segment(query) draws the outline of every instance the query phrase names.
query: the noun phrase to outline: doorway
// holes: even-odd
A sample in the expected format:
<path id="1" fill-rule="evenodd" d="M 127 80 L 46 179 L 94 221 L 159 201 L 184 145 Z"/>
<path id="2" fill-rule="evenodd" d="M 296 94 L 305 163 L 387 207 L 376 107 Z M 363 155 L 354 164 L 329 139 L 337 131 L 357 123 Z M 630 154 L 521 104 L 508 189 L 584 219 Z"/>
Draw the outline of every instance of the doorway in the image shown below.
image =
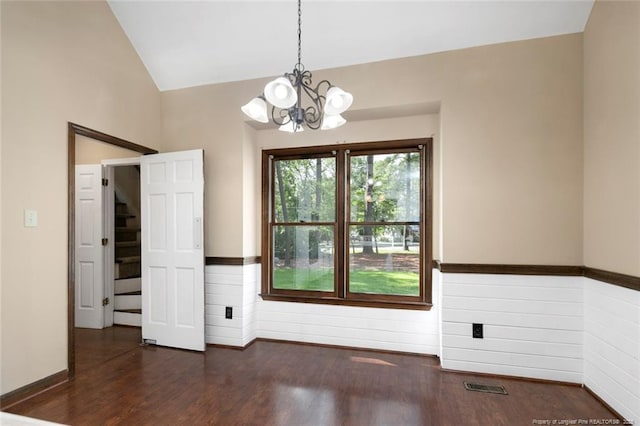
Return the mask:
<path id="1" fill-rule="evenodd" d="M 104 247 L 104 302 L 103 326 L 120 325 L 140 327 L 142 318 L 141 233 L 140 167 L 140 157 L 131 158 L 102 160 L 104 202 L 103 209 L 103 231 L 107 243 Z M 80 322 L 78 316 L 76 316 L 76 327 Z M 78 315 L 78 305 L 75 312 Z M 82 220 L 82 216 L 75 221 Z"/>
<path id="2" fill-rule="evenodd" d="M 104 270 L 111 271 L 112 261 L 105 262 L 104 256 L 113 252 L 113 237 L 105 237 L 104 230 L 103 204 L 112 205 L 111 211 L 115 212 L 114 196 L 106 196 L 110 203 L 104 203 L 105 193 L 114 194 L 107 189 L 113 181 L 113 167 L 103 167 L 94 161 L 84 165 L 77 165 L 76 137 L 99 140 L 101 147 L 112 145 L 146 155 L 120 161 L 140 161 L 140 230 L 141 246 L 140 261 L 141 283 L 141 324 L 142 340 L 149 344 L 199 351 L 205 351 L 204 242 L 204 151 L 200 149 L 162 153 L 73 124 L 69 122 L 69 230 L 68 300 L 69 360 L 69 379 L 75 375 L 75 361 L 74 315 L 91 317 L 95 328 L 104 327 L 104 306 L 113 306 L 104 295 Z M 119 230 L 112 226 L 109 232 L 114 233 Z"/>
<path id="3" fill-rule="evenodd" d="M 156 150 L 122 139 L 70 122 L 68 126 L 68 247 L 68 365 L 68 378 L 74 378 L 76 369 L 75 348 L 75 310 L 76 272 L 75 268 L 76 258 L 76 219 L 75 202 L 76 172 L 76 148 L 79 137 L 84 137 L 105 144 L 109 147 L 128 150 L 142 155 L 151 154 L 157 154 Z"/>
<path id="4" fill-rule="evenodd" d="M 113 293 L 107 294 L 106 297 L 113 297 L 113 312 L 105 311 L 105 324 L 123 325 L 141 327 L 142 302 L 141 297 L 141 215 L 140 192 L 140 165 L 134 165 L 106 166 L 113 168 L 113 173 L 109 173 L 113 178 L 113 194 L 109 193 L 106 212 L 113 227 L 108 237 L 112 239 L 113 254 L 113 261 L 106 263 L 108 267 L 113 269 L 113 281 L 106 284 L 109 289 L 113 283 Z"/>

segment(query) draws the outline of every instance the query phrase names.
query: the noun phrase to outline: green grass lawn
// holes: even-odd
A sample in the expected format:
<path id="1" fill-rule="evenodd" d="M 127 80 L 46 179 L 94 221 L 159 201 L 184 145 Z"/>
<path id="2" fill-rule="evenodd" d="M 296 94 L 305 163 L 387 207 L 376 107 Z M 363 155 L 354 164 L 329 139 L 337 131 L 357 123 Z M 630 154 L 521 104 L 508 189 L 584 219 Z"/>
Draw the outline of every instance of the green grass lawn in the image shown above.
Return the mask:
<path id="1" fill-rule="evenodd" d="M 358 270 L 350 273 L 350 286 L 351 292 L 376 294 L 419 295 L 419 274 L 411 272 L 395 271 L 374 271 Z M 333 291 L 333 269 L 307 269 L 277 268 L 274 272 L 274 288 L 319 291 Z"/>
<path id="2" fill-rule="evenodd" d="M 349 277 L 350 285 L 350 291 L 357 293 L 391 294 L 400 295 L 410 295 L 419 296 L 419 274 L 414 272 L 394 271 L 369 271 L 361 270 L 352 272 Z"/>

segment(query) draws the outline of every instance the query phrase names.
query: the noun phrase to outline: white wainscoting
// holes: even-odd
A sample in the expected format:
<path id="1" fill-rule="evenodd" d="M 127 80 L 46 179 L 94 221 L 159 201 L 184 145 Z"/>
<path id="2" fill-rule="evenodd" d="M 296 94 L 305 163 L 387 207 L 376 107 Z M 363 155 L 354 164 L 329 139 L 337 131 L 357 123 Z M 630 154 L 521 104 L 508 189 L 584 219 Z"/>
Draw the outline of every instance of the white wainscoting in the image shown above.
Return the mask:
<path id="1" fill-rule="evenodd" d="M 640 292 L 585 278 L 584 315 L 585 324 L 584 353 L 584 383 L 611 406 L 628 420 L 634 420 L 634 424 L 640 424 Z"/>
<path id="2" fill-rule="evenodd" d="M 208 265 L 205 269 L 205 343 L 238 346 L 242 346 L 243 322 L 243 293 L 244 283 L 242 266 L 215 265 Z M 233 319 L 225 319 L 225 309 L 228 305 L 233 308 Z"/>
<path id="3" fill-rule="evenodd" d="M 260 299 L 257 303 L 257 337 L 302 342 L 427 354 L 439 355 L 439 310 L 437 304 L 429 311 L 373 308 L 333 305 L 265 301 Z M 433 292 L 433 300 L 437 302 L 439 295 L 439 283 L 434 275 Z"/>
<path id="4" fill-rule="evenodd" d="M 260 271 L 260 266 L 255 264 L 242 266 L 220 265 L 208 265 L 205 269 L 205 343 L 210 344 L 216 344 L 243 347 L 256 338 L 256 310 L 255 306 L 259 291 Z M 233 308 L 233 319 L 225 319 L 225 309 L 228 305 Z"/>
<path id="5" fill-rule="evenodd" d="M 231 266 L 215 265 L 206 267 L 205 291 L 206 343 L 243 347 L 256 338 L 261 338 L 438 355 L 446 369 L 583 383 L 626 418 L 640 423 L 640 292 L 580 277 L 502 275 L 433 273 L 433 307 L 431 311 L 421 311 L 266 301 L 260 299 L 260 265 Z M 472 323 L 484 323 L 484 339 L 471 338 Z M 225 319 L 225 306 L 233 306 L 233 320 Z"/>
<path id="6" fill-rule="evenodd" d="M 261 279 L 260 272 L 260 264 L 243 265 L 243 279 L 244 285 L 243 289 L 242 312 L 243 325 L 242 342 L 242 346 L 245 346 L 257 338 L 257 319 L 256 304 L 259 298 L 260 286 Z"/>
<path id="7" fill-rule="evenodd" d="M 582 383 L 583 372 L 583 277 L 575 277 L 469 274 L 454 274 L 444 273 L 442 277 L 442 367 L 448 369 Z M 484 339 L 472 339 L 472 323 L 484 323 Z"/>

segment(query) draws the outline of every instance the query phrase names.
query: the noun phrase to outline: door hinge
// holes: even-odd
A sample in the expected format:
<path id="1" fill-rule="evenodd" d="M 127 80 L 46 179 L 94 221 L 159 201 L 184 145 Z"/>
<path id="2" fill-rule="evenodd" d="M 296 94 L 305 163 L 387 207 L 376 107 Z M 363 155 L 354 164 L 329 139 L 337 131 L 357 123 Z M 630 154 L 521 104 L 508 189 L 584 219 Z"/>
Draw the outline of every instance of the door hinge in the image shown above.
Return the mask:
<path id="1" fill-rule="evenodd" d="M 101 242 L 102 244 L 102 246 L 106 246 L 108 243 L 108 238 L 102 238 Z"/>
<path id="2" fill-rule="evenodd" d="M 110 302 L 108 297 L 106 298 L 104 298 L 102 302 L 102 305 L 105 306 L 109 305 Z"/>
<path id="3" fill-rule="evenodd" d="M 102 186 L 108 186 L 108 179 L 106 178 L 102 178 Z"/>

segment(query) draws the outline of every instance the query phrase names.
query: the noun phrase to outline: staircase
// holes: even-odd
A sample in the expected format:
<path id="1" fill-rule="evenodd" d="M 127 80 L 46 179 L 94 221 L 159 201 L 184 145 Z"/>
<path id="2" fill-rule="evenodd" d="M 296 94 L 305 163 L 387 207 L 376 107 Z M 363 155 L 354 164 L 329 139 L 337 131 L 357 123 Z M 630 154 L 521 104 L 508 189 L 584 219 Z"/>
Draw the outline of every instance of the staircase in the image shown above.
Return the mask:
<path id="1" fill-rule="evenodd" d="M 114 324 L 140 327 L 142 314 L 141 295 L 141 252 L 140 229 L 136 224 L 136 217 L 130 213 L 126 203 L 120 202 L 116 198 L 115 211 L 115 249 L 114 282 Z"/>

